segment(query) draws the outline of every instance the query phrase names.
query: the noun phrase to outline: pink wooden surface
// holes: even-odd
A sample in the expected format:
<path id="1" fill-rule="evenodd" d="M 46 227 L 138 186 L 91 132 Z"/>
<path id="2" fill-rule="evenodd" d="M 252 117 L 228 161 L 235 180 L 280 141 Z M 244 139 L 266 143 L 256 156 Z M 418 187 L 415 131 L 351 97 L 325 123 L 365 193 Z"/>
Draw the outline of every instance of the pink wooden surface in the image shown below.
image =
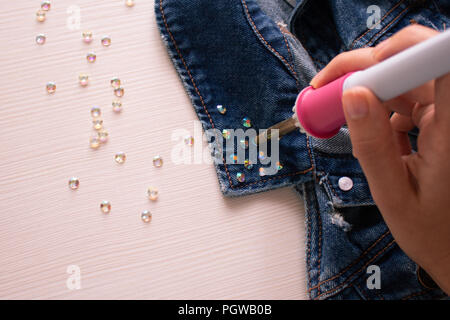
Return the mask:
<path id="1" fill-rule="evenodd" d="M 272 299 L 298 299 L 306 297 L 304 254 L 304 216 L 303 205 L 295 191 L 289 188 L 242 198 L 226 199 L 221 196 L 214 169 L 210 164 L 175 165 L 170 158 L 175 142 L 171 140 L 172 131 L 181 128 L 193 133 L 196 116 L 163 46 L 154 19 L 152 0 L 137 0 L 134 8 L 127 8 L 122 0 L 79 0 L 53 1 L 45 23 L 36 22 L 35 16 L 40 0 L 0 1 L 0 23 L 2 87 L 0 94 L 0 253 L 0 298 L 69 299 L 85 298 L 148 299 L 192 298 L 197 299 L 239 298 Z M 92 105 L 101 105 L 110 141 L 98 151 L 89 150 L 88 139 L 92 131 L 89 110 Z M 115 74 L 125 82 L 124 113 L 113 114 L 110 107 L 113 96 L 109 81 Z M 81 290 L 69 290 L 66 286 L 68 265 L 78 265 L 81 270 Z M 74 29 L 67 25 L 71 5 L 81 8 L 81 29 Z M 158 186 L 161 199 L 151 204 L 146 196 L 146 188 L 151 185 Z M 80 88 L 77 77 L 79 72 L 87 72 L 92 80 L 87 88 Z M 81 185 L 78 191 L 70 191 L 66 183 L 71 176 L 80 177 Z M 82 30 L 92 30 L 95 40 L 90 46 L 81 42 Z M 127 162 L 120 167 L 113 160 L 113 154 L 119 151 L 127 152 Z M 154 218 L 148 226 L 141 222 L 140 211 L 150 209 Z M 110 215 L 100 213 L 99 204 L 104 199 L 113 203 Z M 152 157 L 160 153 L 166 162 L 160 169 L 152 167 Z M 45 92 L 46 81 L 55 81 L 58 89 L 53 96 Z M 47 43 L 41 47 L 35 44 L 34 37 L 39 33 L 47 34 Z M 102 34 L 111 35 L 112 44 L 108 49 L 99 45 Z M 98 54 L 95 64 L 86 63 L 85 54 L 91 50 Z"/>

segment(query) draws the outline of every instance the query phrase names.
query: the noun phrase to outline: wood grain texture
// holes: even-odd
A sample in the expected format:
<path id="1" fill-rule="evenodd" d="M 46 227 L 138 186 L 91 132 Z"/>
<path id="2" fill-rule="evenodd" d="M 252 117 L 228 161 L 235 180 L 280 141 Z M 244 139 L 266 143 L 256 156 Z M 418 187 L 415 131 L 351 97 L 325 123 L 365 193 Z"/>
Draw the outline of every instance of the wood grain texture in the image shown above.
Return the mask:
<path id="1" fill-rule="evenodd" d="M 196 116 L 165 50 L 156 27 L 152 0 L 136 0 L 135 8 L 127 8 L 122 0 L 80 0 L 54 1 L 44 23 L 36 23 L 35 16 L 40 0 L 0 1 L 0 23 L 2 87 L 0 94 L 0 144 L 1 148 L 0 175 L 0 298 L 7 299 L 110 299 L 306 299 L 306 280 L 304 258 L 304 208 L 296 192 L 289 188 L 241 198 L 225 199 L 221 195 L 213 166 L 209 164 L 176 165 L 170 159 L 175 142 L 171 138 L 172 132 L 181 127 L 193 133 Z M 110 134 L 110 141 L 98 151 L 88 149 L 88 139 L 92 131 L 89 110 L 94 105 L 102 106 L 104 123 Z M 117 75 L 125 82 L 124 112 L 118 116 L 111 111 L 112 91 L 108 80 Z M 81 270 L 81 290 L 70 290 L 66 287 L 67 265 L 78 265 Z M 81 9 L 81 30 L 67 28 L 68 8 L 74 5 Z M 145 194 L 148 185 L 156 185 L 161 192 L 158 202 L 150 203 Z M 80 72 L 87 72 L 92 80 L 87 88 L 80 88 L 77 77 Z M 96 39 L 87 46 L 81 40 L 82 30 L 92 30 Z M 81 179 L 80 189 L 72 192 L 66 184 L 72 175 Z M 127 162 L 120 167 L 112 159 L 117 151 L 127 152 Z M 154 218 L 149 225 L 141 223 L 140 211 L 150 209 Z M 104 199 L 113 203 L 110 215 L 100 213 L 99 204 Z M 160 153 L 166 161 L 160 169 L 152 167 L 152 156 Z M 53 96 L 45 92 L 46 81 L 55 81 L 58 89 Z M 34 38 L 39 32 L 47 34 L 47 43 L 42 46 L 35 45 Z M 111 35 L 112 44 L 108 49 L 99 45 L 102 34 Z M 98 54 L 95 64 L 86 63 L 85 54 L 91 50 Z"/>

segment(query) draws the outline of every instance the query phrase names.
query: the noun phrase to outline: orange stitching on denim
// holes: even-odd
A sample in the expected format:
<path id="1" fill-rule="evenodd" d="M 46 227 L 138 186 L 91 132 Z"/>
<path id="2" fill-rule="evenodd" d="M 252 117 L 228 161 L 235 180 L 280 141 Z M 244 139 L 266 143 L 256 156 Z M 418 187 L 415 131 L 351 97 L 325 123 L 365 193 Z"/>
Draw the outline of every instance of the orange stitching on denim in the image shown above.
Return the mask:
<path id="1" fill-rule="evenodd" d="M 259 36 L 264 42 L 271 51 L 280 58 L 291 71 L 291 72 L 295 73 L 295 72 L 285 58 L 276 50 L 272 47 L 262 35 L 259 31 L 259 30 L 256 26 L 251 16 L 247 5 L 246 0 L 241 0 L 243 5 L 244 5 L 246 12 L 246 14 L 250 22 L 254 28 L 256 32 Z"/>
<path id="2" fill-rule="evenodd" d="M 187 65 L 181 52 L 179 49 L 174 37 L 169 28 L 164 11 L 163 6 L 163 0 L 160 0 L 160 11 L 167 31 L 180 58 L 188 74 L 196 92 L 200 99 L 204 110 L 208 117 L 212 128 L 215 128 L 215 126 L 211 116 L 207 109 L 203 98 Z M 239 186 L 233 185 L 230 174 L 228 170 L 224 156 L 222 155 L 223 164 L 227 175 L 230 186 L 232 189 L 239 188 L 264 182 L 283 178 L 289 176 L 293 176 L 307 173 L 314 170 L 314 167 L 312 163 L 311 153 L 310 152 L 309 145 L 307 142 L 308 151 L 311 162 L 311 167 L 308 169 L 289 174 L 274 177 L 267 179 L 262 179 L 255 182 L 243 184 L 239 184 Z"/>
<path id="3" fill-rule="evenodd" d="M 318 253 L 318 262 L 317 260 L 318 266 L 318 280 L 320 280 L 321 267 L 322 249 L 322 222 L 321 215 L 320 213 L 316 216 L 318 216 L 318 221 L 319 227 L 318 225 L 319 233 L 319 239 L 318 244 L 319 242 Z M 318 293 L 319 295 L 321 291 L 320 286 L 316 289 L 318 289 Z"/>
<path id="4" fill-rule="evenodd" d="M 332 277 L 322 281 L 315 286 L 310 289 L 309 291 L 311 291 L 325 283 L 326 283 L 335 279 L 343 274 L 356 264 L 362 259 L 363 259 L 366 254 L 372 249 L 389 234 L 389 231 L 387 231 L 379 238 L 368 248 L 362 253 L 360 257 L 359 257 L 350 264 L 344 269 L 336 275 Z"/>
<path id="5" fill-rule="evenodd" d="M 293 70 L 295 76 L 296 86 L 297 84 L 297 89 L 300 89 L 299 81 L 298 80 L 298 76 L 295 70 L 293 63 L 294 63 L 294 59 L 288 42 L 286 37 L 284 33 L 282 32 L 280 27 L 279 27 L 284 39 L 291 61 L 292 62 L 291 67 Z"/>
<path id="6" fill-rule="evenodd" d="M 321 294 L 316 297 L 315 300 L 326 294 L 332 293 L 338 290 L 342 287 L 351 282 L 352 277 L 363 270 L 373 261 L 379 256 L 383 253 L 391 246 L 395 243 L 395 240 L 393 240 L 389 243 L 380 251 L 366 263 L 363 267 L 355 272 L 351 275 L 340 285 L 334 288 L 333 288 L 328 291 Z"/>
<path id="7" fill-rule="evenodd" d="M 337 193 L 330 182 L 329 181 L 327 178 L 326 180 L 325 180 L 330 189 L 336 198 L 340 199 Z"/>
<path id="8" fill-rule="evenodd" d="M 387 25 L 379 32 L 372 37 L 364 46 L 364 47 L 368 47 L 377 37 L 379 35 L 388 29 L 393 23 L 399 19 L 402 14 L 411 8 L 411 5 L 410 5 L 405 8 L 405 9 L 400 12 L 398 16 L 397 16 Z"/>
<path id="9" fill-rule="evenodd" d="M 405 1 L 406 0 L 401 0 L 388 11 L 381 19 L 378 23 L 379 24 L 393 11 Z M 367 31 L 360 36 L 352 42 L 352 43 L 349 48 L 352 49 L 357 41 L 358 41 L 370 32 L 373 29 L 367 29 Z"/>
<path id="10" fill-rule="evenodd" d="M 403 298 L 400 299 L 402 300 L 408 300 L 408 299 L 422 295 L 432 290 L 430 289 L 424 289 L 426 290 L 422 290 L 422 291 L 411 294 Z"/>

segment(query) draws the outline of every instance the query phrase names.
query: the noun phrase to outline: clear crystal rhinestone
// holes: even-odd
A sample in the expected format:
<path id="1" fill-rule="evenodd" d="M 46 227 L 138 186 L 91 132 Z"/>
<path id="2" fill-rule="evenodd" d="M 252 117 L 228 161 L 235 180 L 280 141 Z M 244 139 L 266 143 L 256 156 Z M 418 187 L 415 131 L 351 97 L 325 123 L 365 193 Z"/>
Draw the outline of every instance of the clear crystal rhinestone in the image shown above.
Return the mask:
<path id="1" fill-rule="evenodd" d="M 45 34 L 39 34 L 37 35 L 35 40 L 37 44 L 41 45 L 45 44 L 46 40 L 46 38 Z"/>
<path id="2" fill-rule="evenodd" d="M 126 160 L 126 154 L 123 152 L 117 152 L 119 153 L 115 154 L 114 159 L 118 164 L 123 164 Z"/>
<path id="3" fill-rule="evenodd" d="M 150 222 L 152 218 L 152 214 L 147 210 L 146 210 L 141 213 L 141 218 L 143 222 L 148 223 Z"/>
<path id="4" fill-rule="evenodd" d="M 95 106 L 91 108 L 91 115 L 93 118 L 97 118 L 101 116 L 101 108 L 97 106 Z"/>
<path id="5" fill-rule="evenodd" d="M 51 7 L 51 1 L 42 1 L 41 5 L 41 9 L 45 11 L 49 11 Z"/>
<path id="6" fill-rule="evenodd" d="M 123 87 L 119 87 L 115 89 L 114 88 L 114 92 L 115 96 L 120 97 L 122 97 L 124 94 L 124 89 Z"/>
<path id="7" fill-rule="evenodd" d="M 134 0 L 126 0 L 125 3 L 127 7 L 133 7 L 135 3 L 134 4 Z"/>
<path id="8" fill-rule="evenodd" d="M 102 212 L 106 214 L 110 213 L 111 209 L 111 205 L 109 201 L 102 201 L 100 205 L 100 208 Z"/>
<path id="9" fill-rule="evenodd" d="M 119 88 L 121 84 L 121 80 L 119 78 L 115 77 L 111 79 L 110 82 L 111 86 L 115 89 Z"/>
<path id="10" fill-rule="evenodd" d="M 147 191 L 148 198 L 153 201 L 156 201 L 158 198 L 159 192 L 157 188 L 153 187 L 149 187 Z"/>
<path id="11" fill-rule="evenodd" d="M 240 172 L 236 174 L 237 180 L 242 183 L 243 182 L 245 181 L 245 175 L 244 173 L 240 173 Z"/>
<path id="12" fill-rule="evenodd" d="M 276 162 L 277 168 L 278 171 L 283 169 L 283 166 L 280 162 Z"/>
<path id="13" fill-rule="evenodd" d="M 163 160 L 161 156 L 158 155 L 154 157 L 153 160 L 153 165 L 156 167 L 161 167 L 163 164 Z"/>
<path id="14" fill-rule="evenodd" d="M 101 130 L 99 131 L 98 132 L 98 137 L 101 143 L 106 143 L 108 140 L 109 135 L 107 131 L 105 130 Z"/>
<path id="15" fill-rule="evenodd" d="M 73 177 L 69 179 L 69 183 L 68 184 L 70 189 L 75 190 L 79 188 L 79 183 L 80 183 L 78 178 L 77 177 Z"/>
<path id="16" fill-rule="evenodd" d="M 84 87 L 85 86 L 87 86 L 89 82 L 89 78 L 88 74 L 86 74 L 82 73 L 84 74 L 79 74 L 79 84 Z"/>
<path id="17" fill-rule="evenodd" d="M 250 160 L 248 160 L 248 159 L 244 161 L 244 167 L 249 170 L 251 170 L 253 167 L 253 165 Z"/>
<path id="18" fill-rule="evenodd" d="M 101 142 L 98 136 L 99 135 L 95 135 L 90 138 L 90 147 L 93 149 L 98 149 L 100 146 Z"/>
<path id="19" fill-rule="evenodd" d="M 86 56 L 87 61 L 91 63 L 94 63 L 96 60 L 96 54 L 93 52 L 89 52 Z"/>
<path id="20" fill-rule="evenodd" d="M 84 42 L 87 43 L 91 43 L 93 39 L 93 35 L 91 31 L 86 31 L 82 33 L 82 37 Z"/>
<path id="21" fill-rule="evenodd" d="M 122 104 L 120 100 L 114 100 L 112 103 L 112 107 L 114 112 L 116 113 L 120 113 L 122 110 Z"/>
<path id="22" fill-rule="evenodd" d="M 243 117 L 242 123 L 244 127 L 249 128 L 253 125 L 251 125 L 251 120 L 249 118 L 245 117 L 244 119 Z"/>
<path id="23" fill-rule="evenodd" d="M 45 11 L 41 10 L 38 10 L 36 13 L 36 17 L 37 21 L 42 22 L 44 22 L 46 18 L 46 14 Z"/>
<path id="24" fill-rule="evenodd" d="M 103 120 L 99 119 L 95 119 L 94 121 L 93 119 L 93 128 L 98 131 L 99 129 L 100 131 L 103 127 Z"/>
<path id="25" fill-rule="evenodd" d="M 53 82 L 48 82 L 46 85 L 46 89 L 49 94 L 53 94 L 56 90 L 56 84 Z"/>
<path id="26" fill-rule="evenodd" d="M 222 133 L 223 138 L 227 139 L 227 140 L 231 138 L 231 132 L 229 130 L 225 129 L 224 130 L 223 128 Z"/>
<path id="27" fill-rule="evenodd" d="M 217 105 L 217 110 L 220 112 L 218 113 L 225 114 L 227 110 L 226 107 L 225 107 L 222 105 Z"/>
<path id="28" fill-rule="evenodd" d="M 260 151 L 258 155 L 259 160 L 263 161 L 264 160 L 266 159 L 266 156 L 264 152 L 262 151 Z"/>
<path id="29" fill-rule="evenodd" d="M 108 36 L 103 36 L 101 40 L 101 44 L 106 47 L 109 47 L 111 44 L 111 38 Z"/>
<path id="30" fill-rule="evenodd" d="M 259 167 L 259 175 L 261 176 L 265 176 L 266 175 L 265 170 L 262 166 L 260 169 Z"/>
<path id="31" fill-rule="evenodd" d="M 186 136 L 184 139 L 185 144 L 189 146 L 193 146 L 194 142 L 194 137 L 193 137 L 189 135 L 190 136 Z"/>

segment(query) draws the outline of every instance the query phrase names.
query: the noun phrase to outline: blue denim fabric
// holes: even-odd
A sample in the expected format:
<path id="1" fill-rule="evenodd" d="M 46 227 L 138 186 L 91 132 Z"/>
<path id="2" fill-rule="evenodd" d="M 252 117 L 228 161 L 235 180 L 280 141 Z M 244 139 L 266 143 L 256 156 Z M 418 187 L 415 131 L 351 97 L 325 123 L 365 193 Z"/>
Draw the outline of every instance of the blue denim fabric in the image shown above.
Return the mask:
<path id="1" fill-rule="evenodd" d="M 242 118 L 250 117 L 254 129 L 265 129 L 292 116 L 292 107 L 300 90 L 307 86 L 314 74 L 342 51 L 374 45 L 413 21 L 442 31 L 450 21 L 450 5 L 448 1 L 338 0 L 294 1 L 290 0 L 155 0 L 156 19 L 163 39 L 204 129 L 245 129 L 242 125 Z M 258 173 L 263 164 L 257 163 L 249 171 L 241 164 L 231 164 L 227 160 L 230 150 L 220 149 L 216 167 L 221 189 L 225 196 L 240 196 L 287 186 L 294 186 L 305 201 L 308 234 L 307 244 L 308 292 L 311 299 L 433 299 L 446 296 L 441 290 L 427 287 L 417 278 L 417 265 L 402 252 L 393 239 L 372 199 L 365 177 L 357 160 L 352 155 L 348 130 L 343 127 L 336 137 L 326 140 L 312 138 L 298 132 L 287 135 L 280 140 L 280 160 L 284 167 L 274 175 L 262 176 Z M 382 9 L 381 29 L 367 29 L 367 8 L 371 5 L 377 5 Z M 371 264 L 381 268 L 381 289 L 368 289 L 366 283 L 368 275 L 366 271 Z M 338 180 L 344 176 L 353 179 L 353 188 L 348 191 L 340 190 Z M 217 105 L 227 106 L 227 114 L 221 114 L 217 109 Z M 237 180 L 237 172 L 246 173 L 244 183 Z M 213 148 L 222 142 L 217 135 L 211 141 Z"/>

